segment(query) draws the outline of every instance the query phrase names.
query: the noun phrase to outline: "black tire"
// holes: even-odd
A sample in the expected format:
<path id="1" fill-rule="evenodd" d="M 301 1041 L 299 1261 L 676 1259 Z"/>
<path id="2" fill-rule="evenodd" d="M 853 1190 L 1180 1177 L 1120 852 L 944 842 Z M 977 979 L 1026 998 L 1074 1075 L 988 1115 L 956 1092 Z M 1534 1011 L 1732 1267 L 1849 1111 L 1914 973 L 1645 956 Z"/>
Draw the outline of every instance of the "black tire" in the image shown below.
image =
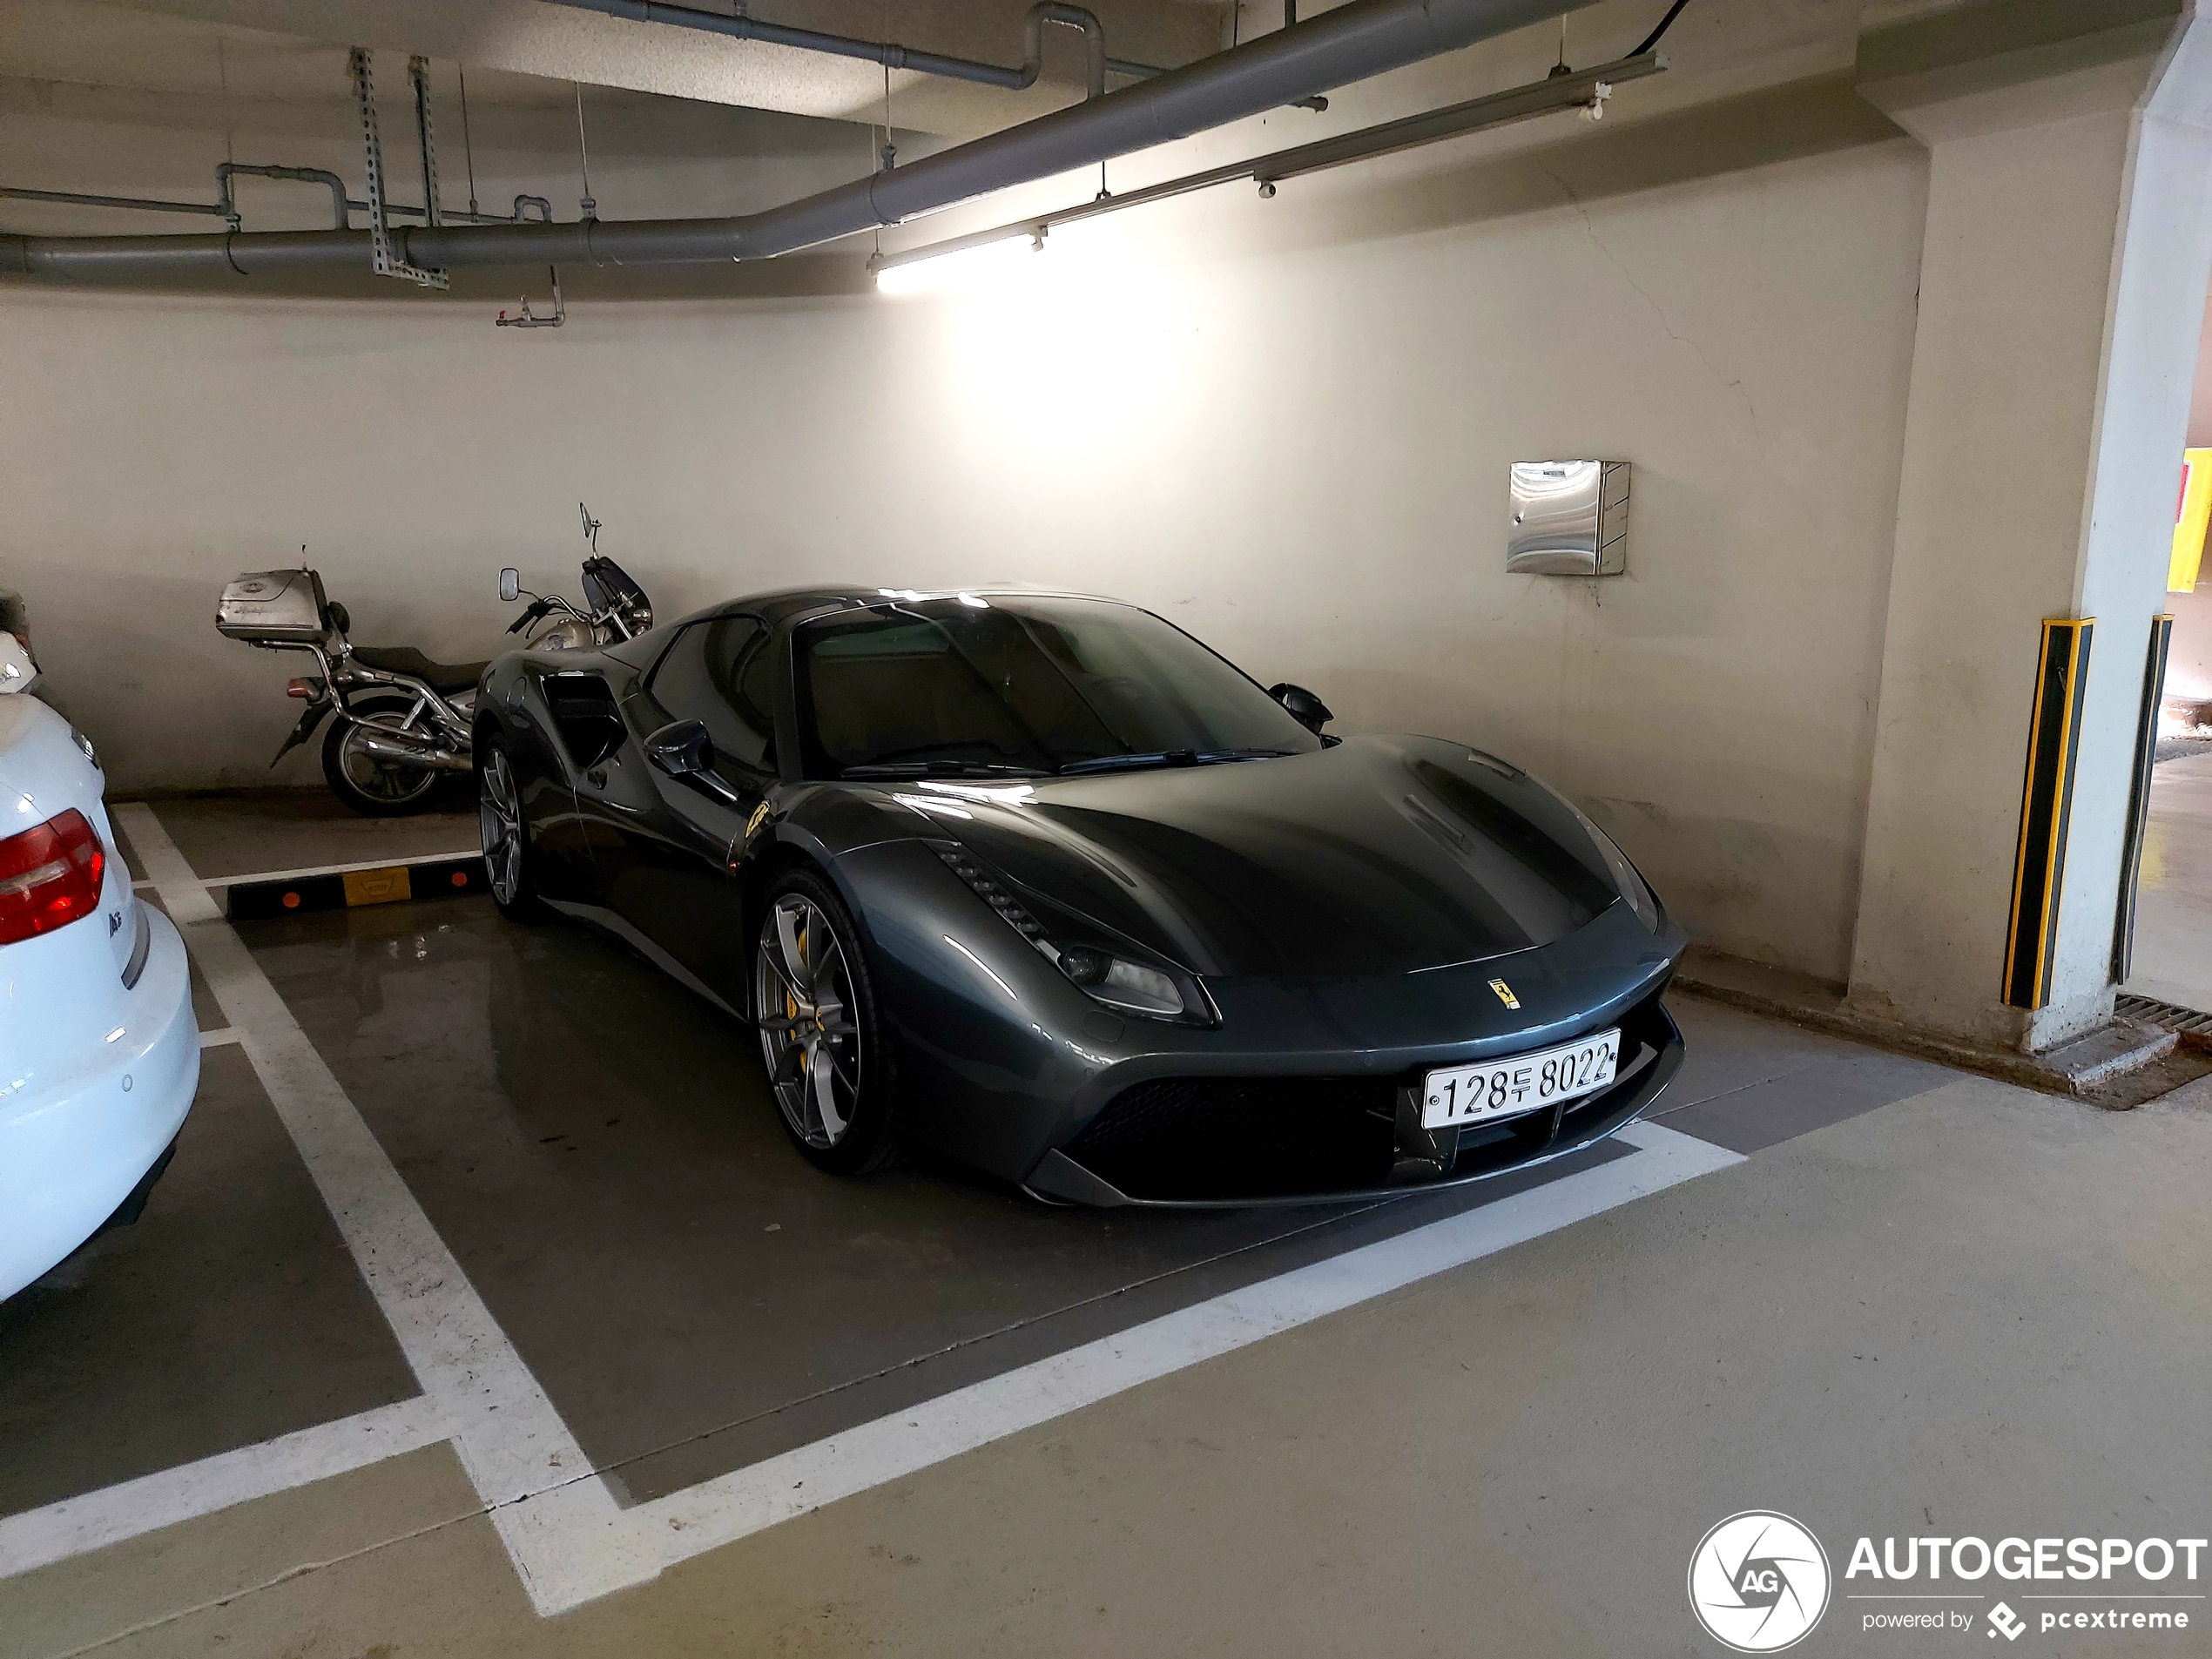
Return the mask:
<path id="1" fill-rule="evenodd" d="M 475 771 L 477 788 L 480 836 L 490 891 L 501 915 L 522 924 L 539 919 L 544 914 L 536 880 L 536 857 L 511 756 L 502 740 L 494 736 L 477 745 Z"/>
<path id="2" fill-rule="evenodd" d="M 760 1035 L 770 1091 L 784 1130 L 804 1157 L 827 1173 L 853 1177 L 881 1170 L 896 1160 L 896 1061 L 880 1010 L 864 938 L 832 884 L 813 870 L 799 868 L 778 876 L 765 895 L 752 961 L 750 1003 Z"/>
<path id="3" fill-rule="evenodd" d="M 352 810 L 366 817 L 410 816 L 428 810 L 435 803 L 441 775 L 436 770 L 385 762 L 359 752 L 361 729 L 352 721 L 334 718 L 322 742 L 322 768 L 332 792 Z M 354 695 L 347 706 L 361 713 L 384 715 L 404 720 L 415 705 L 414 697 L 398 691 L 370 691 Z"/>

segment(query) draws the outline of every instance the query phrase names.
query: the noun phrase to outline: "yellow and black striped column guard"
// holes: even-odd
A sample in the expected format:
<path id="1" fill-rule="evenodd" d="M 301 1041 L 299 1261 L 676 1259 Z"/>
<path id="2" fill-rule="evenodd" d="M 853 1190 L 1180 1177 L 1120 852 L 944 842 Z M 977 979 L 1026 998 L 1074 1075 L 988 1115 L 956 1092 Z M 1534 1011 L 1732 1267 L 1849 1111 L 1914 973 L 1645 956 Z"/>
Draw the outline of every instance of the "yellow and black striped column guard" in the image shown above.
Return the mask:
<path id="1" fill-rule="evenodd" d="M 2047 619 L 2043 621 L 2006 953 L 2002 1000 L 2006 1005 L 2025 1009 L 2040 1008 L 2048 1002 L 2051 968 L 2057 932 L 2067 835 L 2094 619 Z"/>

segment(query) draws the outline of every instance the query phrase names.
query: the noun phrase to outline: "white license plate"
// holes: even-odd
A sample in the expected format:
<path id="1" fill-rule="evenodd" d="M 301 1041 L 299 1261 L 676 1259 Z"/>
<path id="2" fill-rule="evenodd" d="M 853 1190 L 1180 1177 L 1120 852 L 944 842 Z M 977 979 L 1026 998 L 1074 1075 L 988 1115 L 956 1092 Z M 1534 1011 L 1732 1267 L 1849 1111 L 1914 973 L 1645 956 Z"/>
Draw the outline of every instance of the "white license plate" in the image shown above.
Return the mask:
<path id="1" fill-rule="evenodd" d="M 1514 1116 L 1602 1089 L 1615 1080 L 1621 1034 L 1614 1028 L 1549 1049 L 1471 1065 L 1432 1070 L 1426 1075 L 1423 1113 L 1425 1128 L 1455 1126 Z"/>

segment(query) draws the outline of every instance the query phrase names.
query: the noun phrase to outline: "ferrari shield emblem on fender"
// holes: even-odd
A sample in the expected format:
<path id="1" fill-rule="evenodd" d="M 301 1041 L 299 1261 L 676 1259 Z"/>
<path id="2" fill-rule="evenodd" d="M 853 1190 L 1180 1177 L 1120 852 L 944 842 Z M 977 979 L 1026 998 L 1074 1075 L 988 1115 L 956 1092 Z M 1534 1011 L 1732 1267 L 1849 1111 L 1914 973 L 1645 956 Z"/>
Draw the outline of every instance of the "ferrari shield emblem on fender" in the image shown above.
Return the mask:
<path id="1" fill-rule="evenodd" d="M 746 826 L 745 836 L 748 840 L 770 814 L 771 808 L 769 803 L 763 800 L 753 813 Z"/>
<path id="2" fill-rule="evenodd" d="M 1506 981 L 1493 978 L 1489 982 L 1489 986 L 1507 1008 L 1518 1011 L 1521 1004 Z"/>

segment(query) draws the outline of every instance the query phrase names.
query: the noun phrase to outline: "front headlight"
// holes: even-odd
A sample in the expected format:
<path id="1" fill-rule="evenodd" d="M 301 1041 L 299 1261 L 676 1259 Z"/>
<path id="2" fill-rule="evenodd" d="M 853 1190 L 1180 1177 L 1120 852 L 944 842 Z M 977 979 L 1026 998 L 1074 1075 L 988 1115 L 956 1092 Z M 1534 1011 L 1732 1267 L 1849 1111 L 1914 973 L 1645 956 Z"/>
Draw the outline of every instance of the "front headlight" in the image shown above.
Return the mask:
<path id="1" fill-rule="evenodd" d="M 1155 1016 L 1180 1017 L 1190 1012 L 1175 978 L 1156 968 L 1093 948 L 1078 947 L 1060 949 L 1056 961 L 1067 976 L 1100 1002 L 1122 1010 Z"/>
<path id="2" fill-rule="evenodd" d="M 1649 931 L 1656 932 L 1660 922 L 1657 900 L 1635 867 L 1609 836 L 1575 804 L 1563 795 L 1560 796 L 1589 836 L 1608 867 L 1618 891 Z"/>
<path id="3" fill-rule="evenodd" d="M 1097 1001 L 1117 1011 L 1169 1020 L 1211 1022 L 1213 1016 L 1200 989 L 1186 977 L 1095 947 L 1060 944 L 990 873 L 958 845 L 931 843 L 934 851 L 978 896 L 1073 982 Z"/>

